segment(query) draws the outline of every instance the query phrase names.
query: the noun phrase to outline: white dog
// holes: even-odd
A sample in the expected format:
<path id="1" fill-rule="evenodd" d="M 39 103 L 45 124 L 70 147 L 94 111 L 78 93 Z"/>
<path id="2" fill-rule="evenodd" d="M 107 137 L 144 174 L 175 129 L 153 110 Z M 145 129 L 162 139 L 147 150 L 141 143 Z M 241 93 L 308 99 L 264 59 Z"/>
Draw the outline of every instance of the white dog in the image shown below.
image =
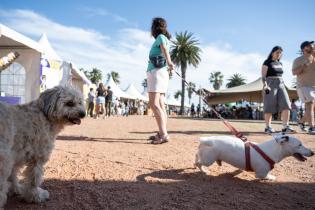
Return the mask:
<path id="1" fill-rule="evenodd" d="M 76 124 L 80 124 L 81 120 L 85 115 L 85 109 L 83 103 L 83 98 L 81 94 L 72 88 L 59 86 L 52 89 L 48 89 L 40 95 L 39 99 L 23 105 L 10 106 L 0 102 L 0 209 L 4 208 L 7 198 L 7 194 L 17 194 L 29 202 L 43 202 L 49 198 L 49 192 L 38 187 L 42 184 L 43 168 L 44 164 L 48 161 L 53 148 L 55 139 L 58 133 L 63 129 L 65 125 Z M 22 166 L 27 166 L 23 172 L 23 179 L 19 180 L 17 176 Z"/>
<path id="2" fill-rule="evenodd" d="M 270 140 L 256 145 L 267 155 L 267 159 L 269 158 L 270 163 L 251 146 L 249 154 L 250 158 L 249 162 L 252 170 L 256 173 L 256 177 L 260 179 L 268 179 L 273 180 L 276 178 L 268 173 L 273 167 L 272 163 L 277 163 L 286 157 L 294 155 L 293 156 L 301 161 L 305 161 L 307 159 L 303 156 L 309 157 L 315 154 L 311 150 L 304 147 L 301 142 L 295 137 L 282 134 L 277 134 Z M 200 145 L 196 157 L 195 166 L 199 168 L 203 172 L 207 173 L 209 171 L 204 166 L 209 166 L 216 161 L 220 166 L 222 161 L 226 162 L 238 168 L 245 170 L 246 168 L 245 147 L 245 143 L 241 140 L 235 137 L 227 136 L 214 136 L 210 137 L 204 137 L 200 138 Z"/>

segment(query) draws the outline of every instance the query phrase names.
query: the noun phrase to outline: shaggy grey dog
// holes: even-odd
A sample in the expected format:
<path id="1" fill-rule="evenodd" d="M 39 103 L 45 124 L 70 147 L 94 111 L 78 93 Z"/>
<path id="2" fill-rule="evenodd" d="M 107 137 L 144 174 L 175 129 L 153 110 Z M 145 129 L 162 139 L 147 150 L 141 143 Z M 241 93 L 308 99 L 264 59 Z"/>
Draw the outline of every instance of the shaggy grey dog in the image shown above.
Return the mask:
<path id="1" fill-rule="evenodd" d="M 28 202 L 43 202 L 49 198 L 48 191 L 41 189 L 40 186 L 43 180 L 43 166 L 48 161 L 53 148 L 55 139 L 58 133 L 63 129 L 65 125 L 80 124 L 81 119 L 85 117 L 85 111 L 82 94 L 72 88 L 68 87 L 57 86 L 57 87 L 44 91 L 38 99 L 27 104 L 12 106 L 0 102 L 0 209 L 4 208 L 7 198 L 7 194 L 18 194 Z M 23 172 L 21 181 L 17 177 L 22 167 L 26 166 Z"/>

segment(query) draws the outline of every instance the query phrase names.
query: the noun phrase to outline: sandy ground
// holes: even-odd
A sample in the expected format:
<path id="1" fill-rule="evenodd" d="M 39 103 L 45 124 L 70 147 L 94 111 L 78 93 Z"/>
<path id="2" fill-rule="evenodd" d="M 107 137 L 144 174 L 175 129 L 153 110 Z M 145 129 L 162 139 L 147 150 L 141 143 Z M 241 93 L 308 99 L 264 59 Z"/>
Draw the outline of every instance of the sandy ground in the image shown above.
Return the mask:
<path id="1" fill-rule="evenodd" d="M 80 126 L 72 126 L 65 129 L 57 138 L 52 156 L 45 168 L 45 180 L 42 187 L 50 192 L 50 200 L 42 204 L 28 204 L 21 201 L 17 197 L 9 198 L 6 209 L 300 209 L 315 209 L 315 157 L 309 158 L 308 161 L 302 163 L 291 157 L 276 165 L 272 173 L 279 179 L 275 182 L 255 180 L 253 173 L 243 172 L 227 164 L 219 167 L 215 164 L 210 167 L 211 175 L 203 175 L 197 170 L 193 168 L 194 157 L 198 144 L 198 136 L 225 135 L 230 134 L 221 122 L 216 120 L 204 120 L 173 118 L 169 119 L 169 130 L 172 138 L 171 142 L 161 145 L 148 145 L 146 138 L 156 130 L 154 118 L 145 116 L 131 116 L 127 118 L 117 117 L 102 120 L 85 119 Z M 271 137 L 261 132 L 264 126 L 262 122 L 240 121 L 232 121 L 234 125 L 248 136 L 250 140 L 260 142 Z M 297 134 L 307 147 L 315 150 L 315 137 L 303 134 Z M 276 124 L 275 128 L 280 128 L 280 124 Z"/>

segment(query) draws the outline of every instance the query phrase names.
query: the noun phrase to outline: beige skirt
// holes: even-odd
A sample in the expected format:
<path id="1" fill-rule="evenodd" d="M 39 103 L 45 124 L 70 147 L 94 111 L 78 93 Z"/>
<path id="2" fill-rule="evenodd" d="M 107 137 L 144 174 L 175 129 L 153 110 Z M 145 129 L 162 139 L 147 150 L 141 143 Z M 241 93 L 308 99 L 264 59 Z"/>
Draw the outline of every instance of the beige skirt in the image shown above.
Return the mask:
<path id="1" fill-rule="evenodd" d="M 169 79 L 169 74 L 166 66 L 162 68 L 157 68 L 147 72 L 147 83 L 148 87 L 147 88 L 148 92 L 166 93 L 167 91 Z"/>

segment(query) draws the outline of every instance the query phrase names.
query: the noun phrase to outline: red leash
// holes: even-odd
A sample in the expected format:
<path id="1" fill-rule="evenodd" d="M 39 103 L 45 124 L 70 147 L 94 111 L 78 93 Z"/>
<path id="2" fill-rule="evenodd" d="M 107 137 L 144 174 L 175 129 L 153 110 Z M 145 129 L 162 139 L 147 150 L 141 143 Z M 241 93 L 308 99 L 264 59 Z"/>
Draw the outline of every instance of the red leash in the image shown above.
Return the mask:
<path id="1" fill-rule="evenodd" d="M 216 115 L 224 124 L 231 132 L 234 135 L 238 138 L 245 142 L 247 141 L 247 137 L 246 137 L 226 120 L 226 119 L 223 118 L 220 113 L 219 113 L 209 105 L 207 101 L 202 97 L 203 102 L 208 105 L 208 106 Z M 180 74 L 176 71 L 174 70 L 177 75 L 182 79 L 187 86 L 189 86 L 188 82 L 182 78 Z M 197 94 L 203 95 L 202 93 L 198 93 L 193 87 L 192 91 L 196 94 L 199 95 Z"/>

